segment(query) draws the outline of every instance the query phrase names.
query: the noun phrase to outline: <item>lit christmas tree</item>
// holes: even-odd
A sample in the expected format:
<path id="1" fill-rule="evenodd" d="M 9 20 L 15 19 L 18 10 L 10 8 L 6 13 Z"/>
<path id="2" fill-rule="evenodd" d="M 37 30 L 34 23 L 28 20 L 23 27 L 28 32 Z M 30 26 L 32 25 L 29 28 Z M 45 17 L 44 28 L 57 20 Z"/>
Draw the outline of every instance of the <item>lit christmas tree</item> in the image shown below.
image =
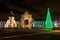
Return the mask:
<path id="1" fill-rule="evenodd" d="M 53 25 L 52 20 L 50 14 L 49 8 L 48 7 L 47 14 L 45 25 L 45 29 L 50 30 L 52 30 L 53 29 Z"/>

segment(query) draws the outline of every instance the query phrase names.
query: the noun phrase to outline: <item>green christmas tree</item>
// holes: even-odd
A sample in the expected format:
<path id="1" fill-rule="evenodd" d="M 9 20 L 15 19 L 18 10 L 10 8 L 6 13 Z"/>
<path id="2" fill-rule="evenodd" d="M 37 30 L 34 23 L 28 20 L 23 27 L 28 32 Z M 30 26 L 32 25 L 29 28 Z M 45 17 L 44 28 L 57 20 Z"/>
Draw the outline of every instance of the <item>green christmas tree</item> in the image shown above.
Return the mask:
<path id="1" fill-rule="evenodd" d="M 50 15 L 50 11 L 48 7 L 47 14 L 45 25 L 45 29 L 50 30 L 54 29 L 53 28 L 53 25 L 52 20 Z"/>

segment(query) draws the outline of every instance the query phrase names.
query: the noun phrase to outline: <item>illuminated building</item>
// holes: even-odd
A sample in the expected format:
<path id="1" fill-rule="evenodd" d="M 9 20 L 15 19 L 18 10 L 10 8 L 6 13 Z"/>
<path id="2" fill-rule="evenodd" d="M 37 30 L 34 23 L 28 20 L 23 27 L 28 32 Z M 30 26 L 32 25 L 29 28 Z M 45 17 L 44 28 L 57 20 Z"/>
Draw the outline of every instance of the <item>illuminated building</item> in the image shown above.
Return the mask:
<path id="1" fill-rule="evenodd" d="M 5 25 L 4 28 L 16 28 L 17 26 L 17 24 L 13 16 L 10 16 Z"/>
<path id="2" fill-rule="evenodd" d="M 43 26 L 44 22 L 39 20 L 34 20 L 33 24 L 33 28 L 39 28 L 39 29 L 44 26 L 44 24 Z M 41 24 L 41 22 L 42 22 L 42 23 Z"/>
<path id="3" fill-rule="evenodd" d="M 21 27 L 24 28 L 29 28 L 30 30 L 32 23 L 32 19 L 33 21 L 32 17 L 33 16 L 26 11 L 21 17 Z"/>
<path id="4" fill-rule="evenodd" d="M 60 30 L 60 19 L 59 19 L 55 21 L 54 24 L 55 28 L 59 28 Z"/>

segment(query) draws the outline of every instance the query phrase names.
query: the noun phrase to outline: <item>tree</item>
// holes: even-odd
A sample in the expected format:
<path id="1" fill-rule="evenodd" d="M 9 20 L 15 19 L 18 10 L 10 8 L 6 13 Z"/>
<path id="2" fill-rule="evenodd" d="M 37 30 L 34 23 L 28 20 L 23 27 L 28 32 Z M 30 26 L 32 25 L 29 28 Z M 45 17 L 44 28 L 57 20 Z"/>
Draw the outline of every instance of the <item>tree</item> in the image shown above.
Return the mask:
<path id="1" fill-rule="evenodd" d="M 54 29 L 53 28 L 53 23 L 50 15 L 50 11 L 48 7 L 47 14 L 45 25 L 45 29 L 50 30 Z"/>

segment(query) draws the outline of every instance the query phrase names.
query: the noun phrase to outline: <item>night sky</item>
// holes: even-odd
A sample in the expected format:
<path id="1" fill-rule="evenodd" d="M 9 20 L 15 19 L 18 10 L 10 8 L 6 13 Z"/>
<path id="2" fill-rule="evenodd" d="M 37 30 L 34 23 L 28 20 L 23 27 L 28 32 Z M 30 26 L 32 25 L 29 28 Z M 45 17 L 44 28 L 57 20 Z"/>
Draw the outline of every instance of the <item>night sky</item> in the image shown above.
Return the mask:
<path id="1" fill-rule="evenodd" d="M 10 11 L 13 11 L 14 13 L 15 18 L 16 16 L 16 20 L 19 20 L 20 19 L 22 14 L 26 11 L 27 11 L 31 14 L 32 14 L 34 19 L 39 19 L 43 20 L 41 19 L 45 20 L 46 16 L 47 9 L 49 6 L 51 13 L 52 19 L 54 20 L 59 18 L 60 16 L 60 1 L 58 0 L 0 0 L 0 20 L 7 20 L 9 15 L 11 15 Z"/>

